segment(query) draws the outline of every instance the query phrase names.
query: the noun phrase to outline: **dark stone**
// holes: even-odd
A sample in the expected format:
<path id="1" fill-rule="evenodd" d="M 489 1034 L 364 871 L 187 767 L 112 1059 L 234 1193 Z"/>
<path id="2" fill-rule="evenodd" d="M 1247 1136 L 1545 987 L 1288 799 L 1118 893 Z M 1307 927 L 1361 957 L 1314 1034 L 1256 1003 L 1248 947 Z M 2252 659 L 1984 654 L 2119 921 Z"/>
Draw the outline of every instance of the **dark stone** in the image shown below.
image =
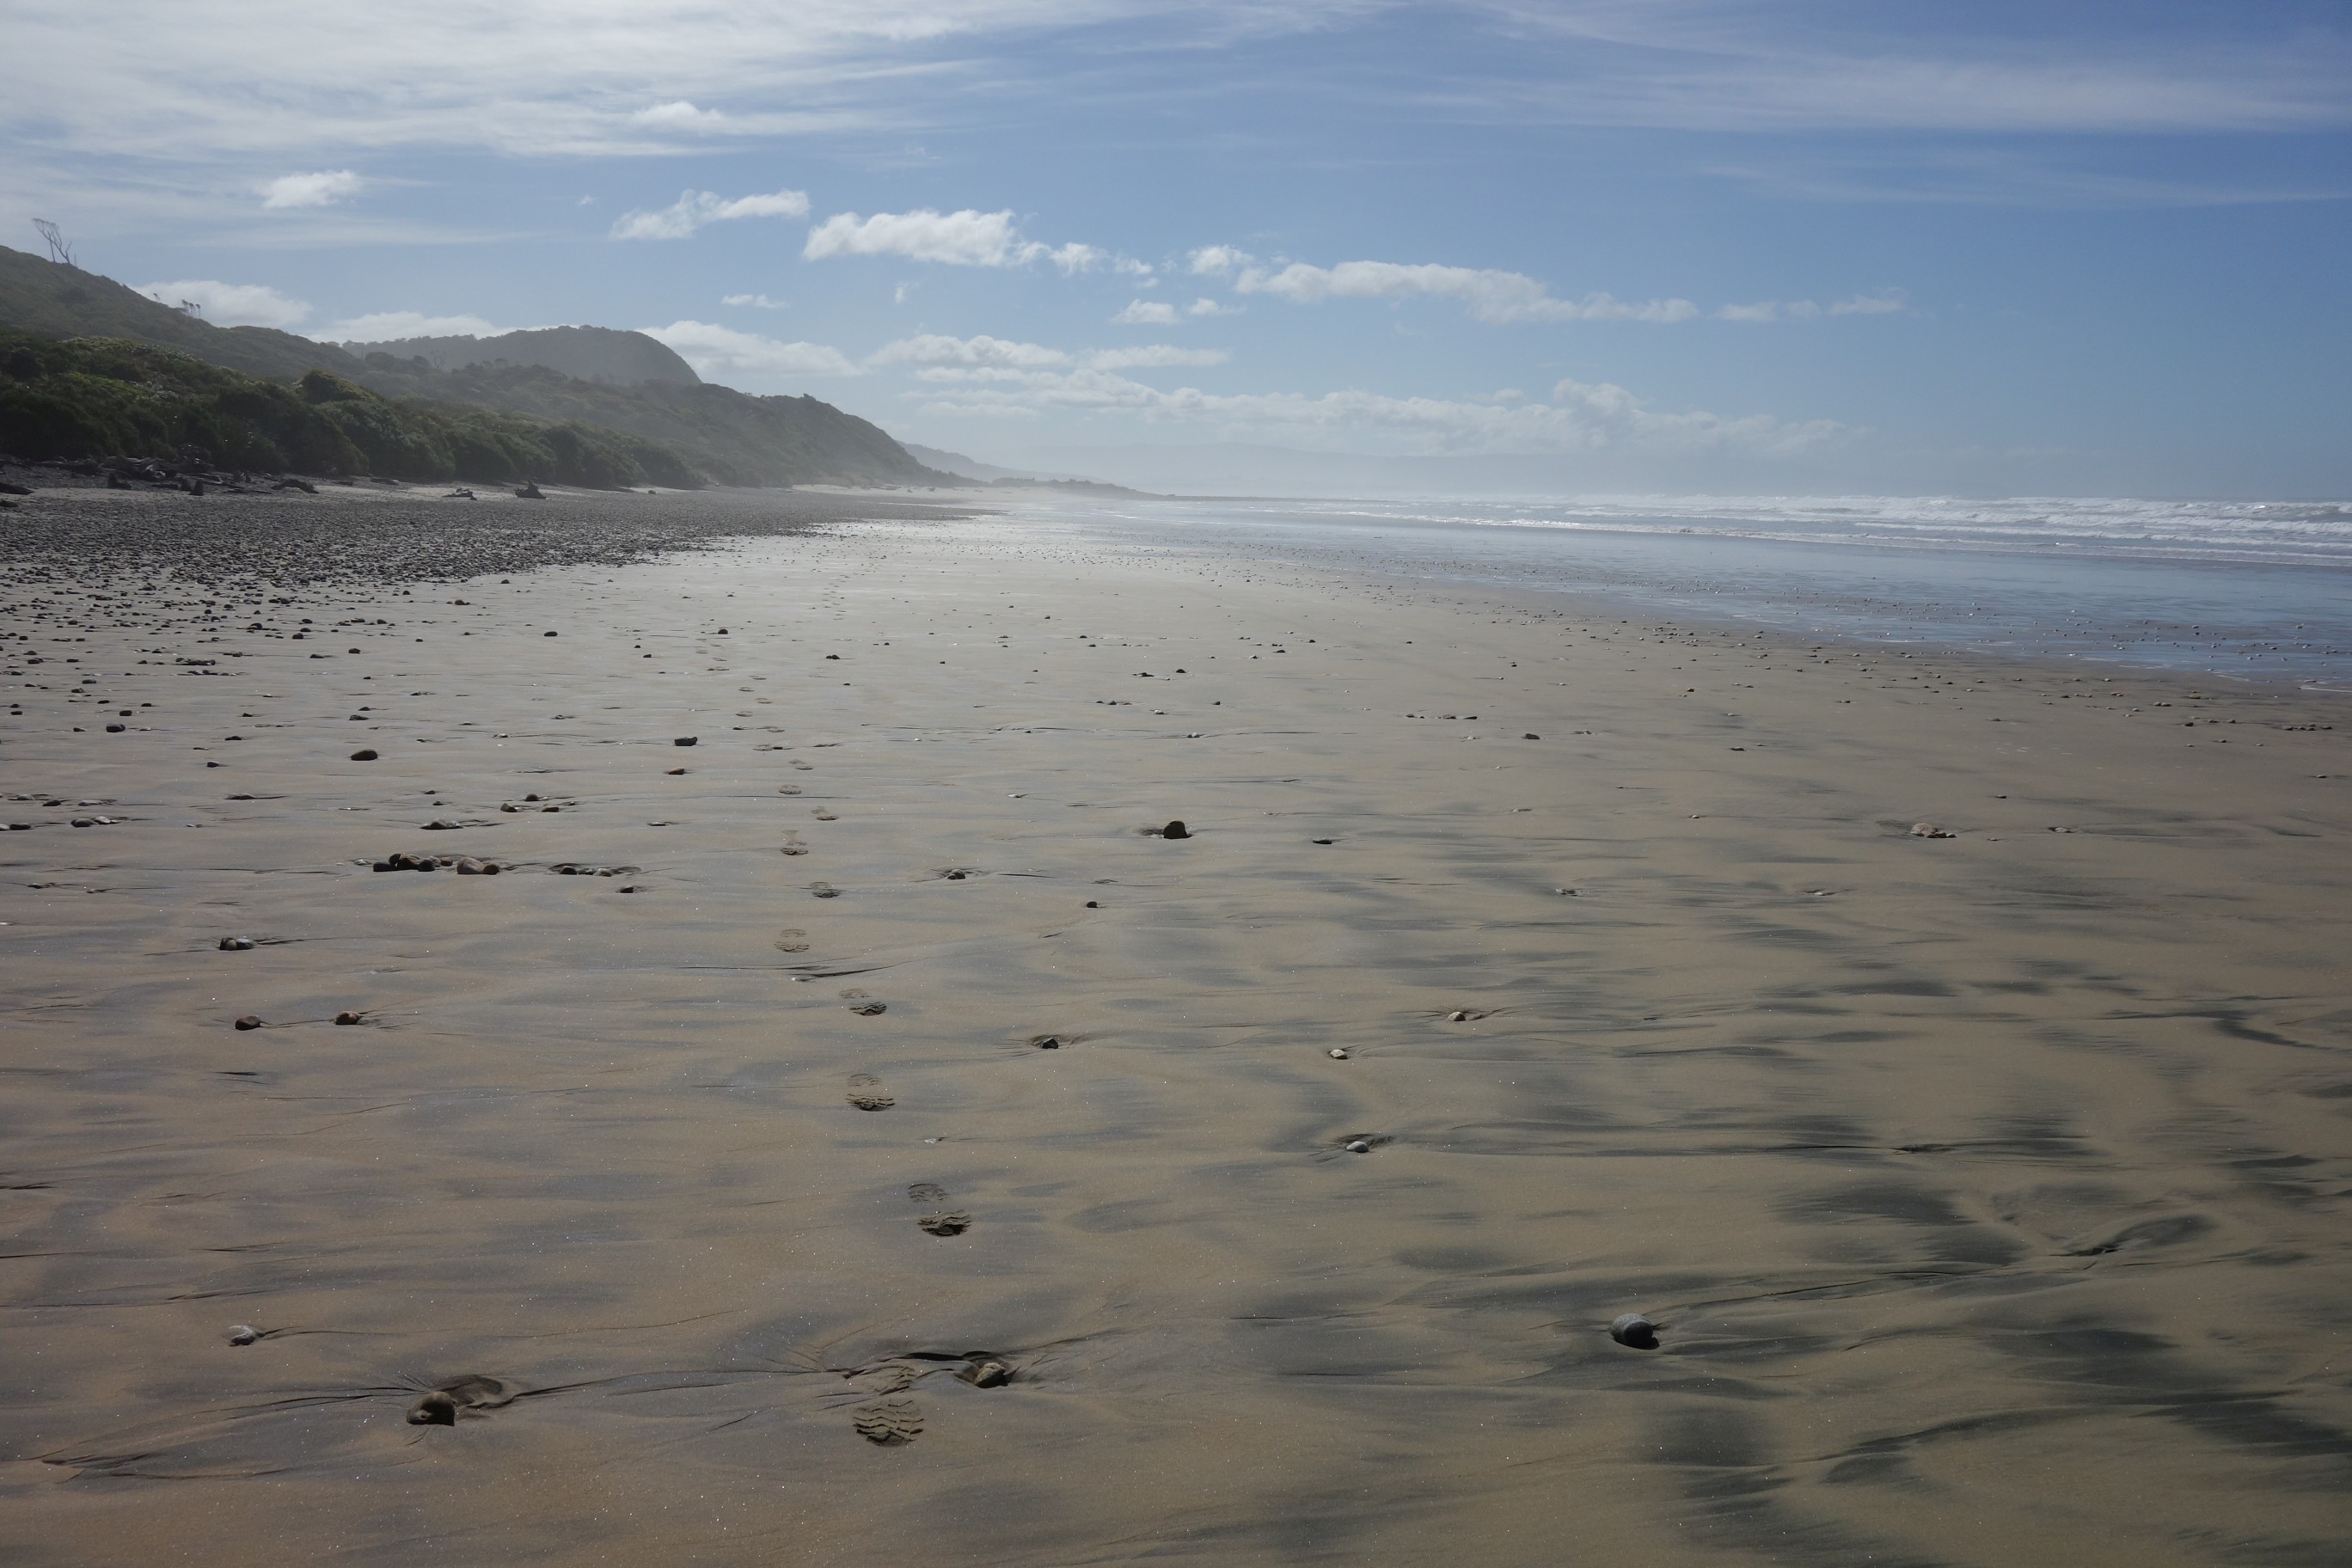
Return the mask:
<path id="1" fill-rule="evenodd" d="M 1641 1350 L 1657 1349 L 1659 1345 L 1654 1323 L 1641 1314 L 1628 1313 L 1616 1318 L 1610 1326 L 1611 1338 L 1622 1345 Z"/>

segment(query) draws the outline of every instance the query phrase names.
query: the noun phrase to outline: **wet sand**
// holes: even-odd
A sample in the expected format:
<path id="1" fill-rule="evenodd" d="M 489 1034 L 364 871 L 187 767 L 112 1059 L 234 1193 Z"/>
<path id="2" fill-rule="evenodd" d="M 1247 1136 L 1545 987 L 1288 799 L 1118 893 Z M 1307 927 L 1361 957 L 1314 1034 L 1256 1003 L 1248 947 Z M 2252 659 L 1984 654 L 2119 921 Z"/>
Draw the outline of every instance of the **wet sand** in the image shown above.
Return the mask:
<path id="1" fill-rule="evenodd" d="M 55 548 L 11 584 L 3 801 L 0 1130 L 0 1552 L 13 1562 L 942 1563 L 2315 1564 L 2352 1556 L 2352 714 L 2342 701 L 1661 626 L 1567 603 L 1099 554 L 983 520 L 854 525 L 625 565 L 590 560 L 454 582 L 330 574 L 265 595 L 187 587 L 131 553 L 81 566 Z M 498 876 L 372 870 L 394 854 L 493 862 Z M 1654 1320 L 1656 1349 L 1611 1340 L 1622 1312 Z"/>

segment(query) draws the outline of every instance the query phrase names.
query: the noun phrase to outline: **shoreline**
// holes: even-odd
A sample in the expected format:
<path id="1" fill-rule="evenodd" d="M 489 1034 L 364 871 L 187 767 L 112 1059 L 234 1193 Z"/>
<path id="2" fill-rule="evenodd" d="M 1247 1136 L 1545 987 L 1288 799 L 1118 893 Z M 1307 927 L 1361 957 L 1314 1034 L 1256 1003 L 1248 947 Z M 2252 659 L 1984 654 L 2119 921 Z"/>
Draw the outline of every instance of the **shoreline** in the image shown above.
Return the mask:
<path id="1" fill-rule="evenodd" d="M 635 562 L 282 592 L 252 607 L 54 573 L 10 668 L 0 888 L 11 1141 L 0 1539 L 36 1562 L 303 1562 L 364 1550 L 588 1561 L 1079 1563 L 1157 1554 L 1212 1562 L 1745 1564 L 1780 1558 L 2108 1564 L 2325 1561 L 2352 1529 L 2352 1397 L 2332 1368 L 2349 1326 L 2352 734 L 2332 700 L 2206 691 L 2186 679 L 1876 650 L 1437 584 L 1140 556 L 994 518 L 829 526 Z M 498 877 L 373 871 L 394 852 L 489 860 Z M 1612 1342 L 1621 1312 L 1657 1321 L 1656 1351 Z"/>

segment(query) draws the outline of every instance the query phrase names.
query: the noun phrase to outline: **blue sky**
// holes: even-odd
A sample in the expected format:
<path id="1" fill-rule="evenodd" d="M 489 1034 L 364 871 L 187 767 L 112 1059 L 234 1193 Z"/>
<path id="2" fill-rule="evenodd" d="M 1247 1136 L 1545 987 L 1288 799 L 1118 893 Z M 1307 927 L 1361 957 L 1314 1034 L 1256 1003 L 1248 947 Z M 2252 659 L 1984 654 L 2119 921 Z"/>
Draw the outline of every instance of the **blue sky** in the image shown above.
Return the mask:
<path id="1" fill-rule="evenodd" d="M 206 302 L 208 315 L 334 337 L 584 322 L 655 330 L 711 378 L 756 392 L 812 392 L 911 438 L 998 460 L 1085 468 L 1089 450 L 1244 441 L 1327 452 L 1542 457 L 1557 488 L 2342 496 L 2352 491 L 2342 363 L 2352 311 L 2341 278 L 2352 227 L 2352 21 L 2342 4 L 1743 4 L 1722 0 L 1169 5 L 1149 0 L 803 0 L 789 5 L 680 0 L 412 1 L 396 9 L 318 0 L 0 0 L 14 67 L 0 113 L 0 239 L 37 249 L 32 216 L 59 221 L 93 270 Z"/>

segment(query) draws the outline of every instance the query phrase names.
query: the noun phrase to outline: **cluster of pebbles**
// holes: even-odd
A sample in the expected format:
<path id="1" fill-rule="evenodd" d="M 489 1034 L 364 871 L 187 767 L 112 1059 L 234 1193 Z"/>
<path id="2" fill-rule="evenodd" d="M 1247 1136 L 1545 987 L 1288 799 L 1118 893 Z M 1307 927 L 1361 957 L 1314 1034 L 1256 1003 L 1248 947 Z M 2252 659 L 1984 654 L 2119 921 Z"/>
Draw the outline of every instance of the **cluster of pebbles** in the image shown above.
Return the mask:
<path id="1" fill-rule="evenodd" d="M 499 864 L 467 855 L 446 858 L 402 850 L 372 863 L 372 870 L 378 872 L 407 870 L 431 872 L 446 867 L 461 875 L 497 875 L 503 869 Z"/>
<path id="2" fill-rule="evenodd" d="M 0 479 L 32 493 L 0 516 L 0 552 L 17 574 L 86 576 L 94 571 L 170 572 L 189 582 L 211 584 L 263 581 L 280 588 L 332 584 L 394 584 L 506 575 L 548 567 L 623 564 L 730 538 L 797 534 L 830 524 L 887 518 L 943 521 L 977 515 L 974 510 L 870 498 L 784 491 L 678 493 L 656 498 L 635 492 L 556 492 L 531 508 L 450 506 L 437 494 L 389 485 L 301 480 L 287 489 L 166 498 L 106 492 L 103 481 L 58 464 L 26 464 L 0 457 Z M 348 505 L 364 505 L 365 528 L 356 530 Z M 66 498 L 40 494 L 59 489 L 95 491 Z"/>

